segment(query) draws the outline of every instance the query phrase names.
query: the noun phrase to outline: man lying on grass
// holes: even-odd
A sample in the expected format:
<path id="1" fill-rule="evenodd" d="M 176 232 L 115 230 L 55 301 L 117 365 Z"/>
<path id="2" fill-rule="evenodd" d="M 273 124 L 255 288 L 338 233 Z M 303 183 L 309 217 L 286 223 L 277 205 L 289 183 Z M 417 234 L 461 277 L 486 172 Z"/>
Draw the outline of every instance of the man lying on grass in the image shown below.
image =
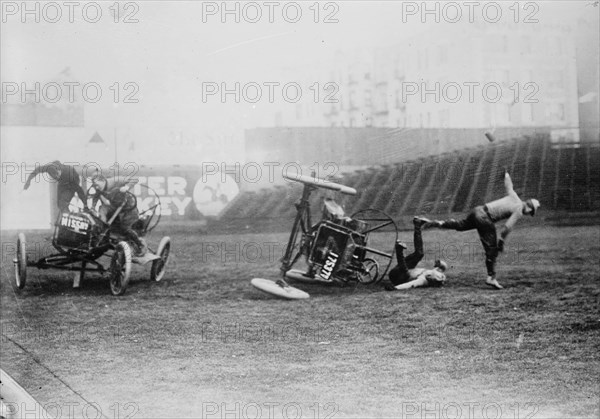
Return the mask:
<path id="1" fill-rule="evenodd" d="M 421 227 L 426 222 L 416 217 L 413 219 L 414 229 L 414 234 L 413 243 L 415 249 L 413 253 L 405 257 L 403 253 L 407 246 L 400 241 L 396 242 L 395 249 L 397 260 L 397 266 L 392 269 L 389 274 L 389 278 L 392 284 L 385 287 L 386 290 L 390 291 L 429 286 L 442 286 L 446 281 L 446 277 L 444 273 L 447 268 L 447 264 L 441 260 L 436 260 L 433 269 L 416 268 L 424 255 Z"/>

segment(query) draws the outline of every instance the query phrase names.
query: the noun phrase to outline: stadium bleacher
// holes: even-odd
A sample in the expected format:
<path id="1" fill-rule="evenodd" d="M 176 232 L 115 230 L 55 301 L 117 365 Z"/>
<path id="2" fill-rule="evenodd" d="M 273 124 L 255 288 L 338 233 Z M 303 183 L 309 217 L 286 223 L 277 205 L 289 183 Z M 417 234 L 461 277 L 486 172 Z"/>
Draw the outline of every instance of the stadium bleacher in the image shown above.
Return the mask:
<path id="1" fill-rule="evenodd" d="M 470 153 L 468 158 L 465 162 L 461 176 L 460 182 L 455 186 L 456 190 L 451 206 L 451 212 L 462 212 L 469 208 L 467 201 L 470 191 L 474 184 L 478 164 L 482 157 L 482 150 L 475 150 Z"/>
<path id="2" fill-rule="evenodd" d="M 358 171 L 347 173 L 337 181 L 357 189 L 359 193 L 355 196 L 340 196 L 339 200 L 349 214 L 363 208 L 375 208 L 383 210 L 395 218 L 417 214 L 430 214 L 441 215 L 463 212 L 475 206 L 503 196 L 504 192 L 503 179 L 504 168 L 509 169 L 516 191 L 522 198 L 537 197 L 546 211 L 573 211 L 582 212 L 598 210 L 600 206 L 600 148 L 595 144 L 573 144 L 569 146 L 552 143 L 547 136 L 521 138 L 411 161 L 401 162 L 394 165 L 377 166 Z M 290 184 L 254 192 L 243 192 L 228 206 L 220 218 L 220 223 L 248 219 L 259 224 L 261 220 L 290 220 L 295 214 L 294 203 L 298 201 L 302 187 L 297 184 Z M 317 191 L 313 196 L 312 209 L 317 217 L 324 192 Z"/>

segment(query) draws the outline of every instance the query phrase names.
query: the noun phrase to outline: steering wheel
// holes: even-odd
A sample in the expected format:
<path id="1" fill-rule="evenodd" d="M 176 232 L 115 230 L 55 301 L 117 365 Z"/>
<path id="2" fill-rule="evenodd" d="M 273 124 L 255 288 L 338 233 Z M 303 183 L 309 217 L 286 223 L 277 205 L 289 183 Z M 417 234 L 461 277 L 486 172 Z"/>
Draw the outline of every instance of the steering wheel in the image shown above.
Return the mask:
<path id="1" fill-rule="evenodd" d="M 137 206 L 137 198 L 132 192 L 128 191 L 122 192 L 119 190 L 114 191 L 109 194 L 105 192 L 99 191 L 92 184 L 87 191 L 87 197 L 94 197 L 98 195 L 105 196 L 110 202 L 113 207 L 117 208 L 125 203 L 121 211 L 129 211 L 135 209 Z M 89 192 L 93 189 L 94 193 Z"/>
<path id="2" fill-rule="evenodd" d="M 386 213 L 380 209 L 366 208 L 353 213 L 350 219 L 360 221 L 363 226 L 369 226 L 367 230 L 362 232 L 365 234 L 378 231 L 386 231 L 392 235 L 393 239 L 391 248 L 387 256 L 383 255 L 386 253 L 375 249 L 369 249 L 369 257 L 364 259 L 363 264 L 364 273 L 361 273 L 362 277 L 359 277 L 359 281 L 365 283 L 380 282 L 386 275 L 392 264 L 395 259 L 395 244 L 398 239 L 398 228 L 394 220 Z M 385 268 L 380 275 L 380 266 Z"/>
<path id="3" fill-rule="evenodd" d="M 111 203 L 113 207 L 118 207 L 124 204 L 122 211 L 129 211 L 137 208 L 137 198 L 134 194 L 129 191 L 123 192 L 117 191 L 110 194 L 108 198 Z"/>

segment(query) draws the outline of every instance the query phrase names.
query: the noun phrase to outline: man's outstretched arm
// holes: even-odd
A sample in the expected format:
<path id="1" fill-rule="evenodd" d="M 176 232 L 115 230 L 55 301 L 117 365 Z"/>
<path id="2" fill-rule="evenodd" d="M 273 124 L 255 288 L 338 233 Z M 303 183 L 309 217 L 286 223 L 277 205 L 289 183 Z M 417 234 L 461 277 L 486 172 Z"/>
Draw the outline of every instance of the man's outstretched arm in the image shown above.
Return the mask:
<path id="1" fill-rule="evenodd" d="M 512 193 L 513 192 L 514 192 L 512 180 L 508 172 L 509 171 L 505 171 L 504 180 L 504 184 L 506 192 L 507 195 Z"/>
<path id="2" fill-rule="evenodd" d="M 498 241 L 498 250 L 502 253 L 504 250 L 504 243 L 507 237 L 510 233 L 514 227 L 517 221 L 522 217 L 522 213 L 519 211 L 515 211 L 509 218 L 502 229 L 500 233 L 500 237 Z"/>
<path id="3" fill-rule="evenodd" d="M 24 186 L 24 190 L 27 190 L 29 187 L 31 182 L 38 174 L 48 172 L 48 169 L 53 165 L 51 164 L 45 164 L 47 165 L 37 166 L 33 171 L 28 177 L 26 181 Z"/>
<path id="4" fill-rule="evenodd" d="M 411 281 L 398 285 L 394 287 L 396 290 L 403 290 L 412 288 L 423 287 L 428 285 L 428 282 L 424 275 L 422 275 L 417 278 Z"/>

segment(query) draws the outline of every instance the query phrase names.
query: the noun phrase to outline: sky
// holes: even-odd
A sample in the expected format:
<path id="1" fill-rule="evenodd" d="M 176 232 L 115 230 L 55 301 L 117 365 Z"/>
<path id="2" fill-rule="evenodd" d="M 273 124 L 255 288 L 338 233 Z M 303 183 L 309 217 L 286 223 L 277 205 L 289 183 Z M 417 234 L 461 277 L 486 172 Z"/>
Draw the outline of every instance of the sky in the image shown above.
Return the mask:
<path id="1" fill-rule="evenodd" d="M 210 134 L 218 142 L 218 133 L 240 135 L 243 129 L 259 125 L 264 121 L 264 100 L 256 104 L 219 100 L 217 96 L 201 97 L 206 83 L 224 83 L 230 87 L 236 83 L 290 81 L 306 68 L 314 70 L 329 64 L 337 51 L 363 47 L 370 48 L 397 43 L 426 31 L 437 31 L 444 37 L 444 29 L 458 9 L 442 9 L 445 3 L 437 3 L 441 23 L 435 23 L 435 15 L 422 15 L 422 2 L 379 2 L 373 1 L 311 2 L 268 2 L 228 2 L 228 9 L 238 8 L 238 12 L 223 14 L 223 2 L 143 1 L 122 3 L 116 18 L 114 2 L 98 2 L 101 16 L 86 2 L 77 3 L 71 19 L 69 8 L 57 1 L 58 9 L 42 3 L 2 2 L 1 55 L 1 82 L 46 82 L 68 67 L 80 83 L 96 82 L 103 91 L 97 103 L 86 103 L 86 126 L 136 127 L 148 131 L 171 128 Z M 588 0 L 565 2 L 521 2 L 518 19 L 523 22 L 530 15 L 543 22 L 565 23 L 581 12 L 598 13 L 598 7 Z M 515 18 L 514 2 L 504 2 L 501 23 Z M 473 10 L 473 20 L 484 23 L 483 2 Z M 455 3 L 463 14 L 460 23 L 467 24 L 469 9 L 461 3 Z M 39 7 L 39 16 L 23 13 L 23 3 L 31 10 Z M 138 103 L 125 103 L 128 96 Z"/>

